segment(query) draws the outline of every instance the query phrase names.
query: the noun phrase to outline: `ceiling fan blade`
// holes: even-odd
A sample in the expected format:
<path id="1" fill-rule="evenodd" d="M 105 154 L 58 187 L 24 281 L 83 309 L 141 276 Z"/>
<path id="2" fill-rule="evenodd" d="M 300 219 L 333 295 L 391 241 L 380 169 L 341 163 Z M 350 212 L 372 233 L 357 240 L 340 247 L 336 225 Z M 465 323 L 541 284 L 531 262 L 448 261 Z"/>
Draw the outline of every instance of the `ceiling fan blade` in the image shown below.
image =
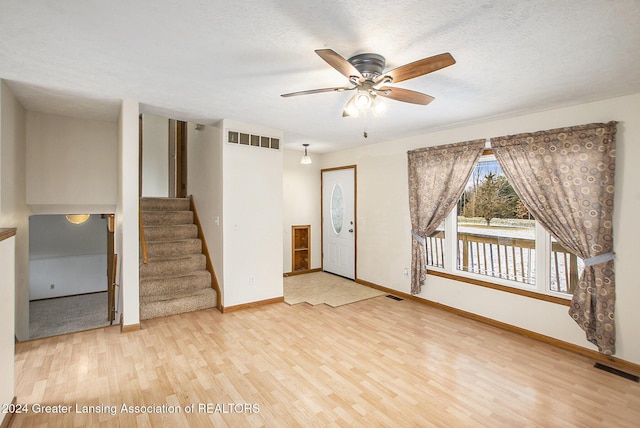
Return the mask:
<path id="1" fill-rule="evenodd" d="M 382 81 L 387 76 L 392 78 L 394 83 L 400 82 L 424 75 L 452 65 L 456 62 L 450 53 L 444 53 L 439 55 L 434 56 L 413 62 L 399 67 L 383 74 L 378 80 L 378 82 Z"/>
<path id="2" fill-rule="evenodd" d="M 340 55 L 334 51 L 330 49 L 319 49 L 314 51 L 325 61 L 335 69 L 347 78 L 351 78 L 352 76 L 356 76 L 360 82 L 364 82 L 364 78 L 360 72 L 350 63 L 344 58 Z"/>
<path id="3" fill-rule="evenodd" d="M 342 92 L 355 89 L 355 87 L 349 88 L 351 87 L 335 87 L 331 88 L 325 88 L 309 90 L 283 94 L 280 96 L 285 97 L 290 97 L 294 96 L 303 95 L 313 94 L 327 92 Z"/>
<path id="4" fill-rule="evenodd" d="M 433 101 L 434 97 L 418 92 L 410 90 L 400 88 L 388 87 L 383 87 L 376 91 L 376 94 L 381 96 L 399 101 L 411 103 L 415 104 L 426 105 Z"/>

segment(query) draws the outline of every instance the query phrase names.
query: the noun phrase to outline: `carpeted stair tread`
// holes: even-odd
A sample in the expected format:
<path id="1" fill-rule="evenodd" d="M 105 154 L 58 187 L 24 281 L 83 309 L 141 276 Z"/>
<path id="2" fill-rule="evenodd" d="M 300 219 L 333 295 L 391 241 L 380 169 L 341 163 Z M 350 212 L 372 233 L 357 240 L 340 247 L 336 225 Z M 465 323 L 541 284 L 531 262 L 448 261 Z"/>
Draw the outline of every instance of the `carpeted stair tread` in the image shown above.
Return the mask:
<path id="1" fill-rule="evenodd" d="M 193 224 L 193 211 L 142 211 L 143 224 L 146 226 L 162 226 L 186 224 Z"/>
<path id="2" fill-rule="evenodd" d="M 151 197 L 142 197 L 140 203 L 140 209 L 143 211 L 154 211 L 158 210 L 167 211 L 186 211 L 190 210 L 190 198 L 173 198 Z"/>
<path id="3" fill-rule="evenodd" d="M 169 241 L 147 241 L 147 250 L 149 258 L 162 258 L 190 254 L 198 254 L 202 252 L 202 241 L 199 239 L 195 239 L 190 239 Z"/>
<path id="4" fill-rule="evenodd" d="M 171 241 L 186 239 L 197 238 L 198 234 L 197 226 L 193 224 L 187 225 L 159 226 L 151 226 L 145 225 L 144 230 L 146 242 Z"/>
<path id="5" fill-rule="evenodd" d="M 141 296 L 141 302 L 147 303 L 158 302 L 164 302 L 169 301 L 173 299 L 182 299 L 189 296 L 196 295 L 207 295 L 211 291 L 215 292 L 212 288 L 206 288 L 208 289 L 186 290 L 181 292 L 177 292 L 165 294 L 157 294 L 153 295 Z"/>
<path id="6" fill-rule="evenodd" d="M 165 275 L 174 275 L 187 274 L 193 271 L 204 270 L 206 267 L 206 257 L 202 254 L 193 254 L 184 256 L 160 258 L 149 258 L 147 264 L 140 262 L 140 278 Z"/>
<path id="7" fill-rule="evenodd" d="M 140 315 L 142 320 L 153 318 L 166 316 L 215 307 L 217 303 L 217 299 L 216 292 L 210 288 L 204 289 L 185 295 L 176 298 L 175 296 L 167 296 L 166 300 L 161 299 L 141 304 Z"/>
<path id="8" fill-rule="evenodd" d="M 161 257 L 148 257 L 149 264 L 150 263 L 154 262 L 173 261 L 178 261 L 186 259 L 190 259 L 198 256 L 202 254 L 180 254 L 180 255 Z"/>
<path id="9" fill-rule="evenodd" d="M 184 275 L 150 277 L 140 278 L 140 297 L 143 302 L 143 297 L 162 294 L 180 293 L 188 290 L 193 291 L 198 289 L 211 288 L 211 275 L 207 270 L 194 271 Z"/>

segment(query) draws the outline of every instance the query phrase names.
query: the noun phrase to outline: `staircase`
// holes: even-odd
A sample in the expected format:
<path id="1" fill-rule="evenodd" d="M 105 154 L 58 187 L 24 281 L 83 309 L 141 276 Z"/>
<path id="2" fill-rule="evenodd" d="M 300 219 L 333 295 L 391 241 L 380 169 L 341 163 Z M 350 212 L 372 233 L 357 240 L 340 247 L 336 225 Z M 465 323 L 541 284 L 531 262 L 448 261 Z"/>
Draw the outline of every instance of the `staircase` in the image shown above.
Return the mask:
<path id="1" fill-rule="evenodd" d="M 190 208 L 190 198 L 147 198 L 140 199 L 140 206 L 148 255 L 148 263 L 144 264 L 140 258 L 140 316 L 142 320 L 215 307 L 217 302 L 217 293 L 212 287 L 212 280 L 210 272 L 206 270 L 206 257 L 202 252 L 202 242 L 198 237 L 198 229 L 194 222 L 194 215 Z"/>

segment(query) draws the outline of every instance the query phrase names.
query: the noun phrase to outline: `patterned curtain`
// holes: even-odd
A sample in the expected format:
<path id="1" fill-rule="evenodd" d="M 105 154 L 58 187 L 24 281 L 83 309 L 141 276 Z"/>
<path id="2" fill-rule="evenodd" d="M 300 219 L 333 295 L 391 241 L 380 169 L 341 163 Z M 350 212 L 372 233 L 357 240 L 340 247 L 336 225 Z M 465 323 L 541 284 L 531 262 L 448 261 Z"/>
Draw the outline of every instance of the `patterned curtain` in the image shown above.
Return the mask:
<path id="1" fill-rule="evenodd" d="M 616 122 L 585 125 L 490 139 L 497 160 L 522 201 L 536 219 L 550 233 L 567 249 L 584 259 L 585 267 L 573 296 L 569 313 L 585 332 L 588 340 L 598 346 L 600 352 L 611 355 L 615 353 L 615 326 L 614 319 L 615 283 L 613 253 L 613 222 Z"/>
<path id="2" fill-rule="evenodd" d="M 412 231 L 412 237 L 411 294 L 419 294 L 426 278 L 426 260 L 425 239 L 431 235 L 455 206 L 462 194 L 474 167 L 482 153 L 486 140 L 475 140 L 467 142 L 413 150 L 408 152 L 409 203 Z"/>

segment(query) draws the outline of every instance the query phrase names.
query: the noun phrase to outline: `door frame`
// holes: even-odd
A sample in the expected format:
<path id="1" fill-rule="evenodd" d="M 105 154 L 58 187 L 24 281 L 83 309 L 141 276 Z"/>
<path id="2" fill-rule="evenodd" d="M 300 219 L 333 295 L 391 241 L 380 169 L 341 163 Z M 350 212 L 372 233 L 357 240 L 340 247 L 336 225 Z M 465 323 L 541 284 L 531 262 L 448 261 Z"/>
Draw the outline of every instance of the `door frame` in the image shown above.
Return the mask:
<path id="1" fill-rule="evenodd" d="M 321 270 L 324 271 L 324 198 L 323 191 L 324 187 L 323 178 L 323 173 L 333 171 L 351 169 L 353 170 L 354 182 L 354 196 L 353 194 L 354 213 L 354 281 L 358 280 L 357 271 L 357 239 L 358 235 L 357 216 L 357 165 L 349 165 L 338 167 L 320 169 L 320 207 L 321 215 L 320 219 L 321 235 Z"/>
<path id="2" fill-rule="evenodd" d="M 107 278 L 108 306 L 107 311 L 109 324 L 112 325 L 115 318 L 115 310 L 116 306 L 115 297 L 115 293 L 117 270 L 117 255 L 115 252 L 115 214 L 105 214 L 104 216 L 107 221 Z"/>
<path id="3" fill-rule="evenodd" d="M 168 133 L 169 137 L 168 147 L 169 151 L 169 163 L 168 167 L 169 171 L 168 178 L 169 193 L 168 194 L 170 198 L 185 198 L 187 195 L 187 122 L 173 119 L 169 119 L 168 122 L 169 129 Z"/>

